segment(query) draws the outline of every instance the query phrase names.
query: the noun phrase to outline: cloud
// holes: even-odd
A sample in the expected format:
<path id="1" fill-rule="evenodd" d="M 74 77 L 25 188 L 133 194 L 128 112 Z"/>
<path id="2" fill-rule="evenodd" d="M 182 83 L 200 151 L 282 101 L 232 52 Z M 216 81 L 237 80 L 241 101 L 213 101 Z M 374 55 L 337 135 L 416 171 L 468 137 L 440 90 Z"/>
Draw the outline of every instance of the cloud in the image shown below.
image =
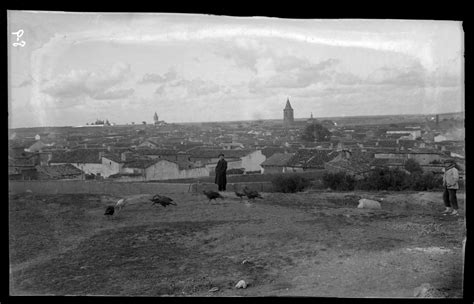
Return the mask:
<path id="1" fill-rule="evenodd" d="M 100 92 L 92 97 L 94 98 L 92 99 L 102 100 L 119 99 L 123 98 L 128 97 L 133 94 L 135 90 L 131 88 L 127 89 L 109 90 L 104 92 Z"/>
<path id="2" fill-rule="evenodd" d="M 371 84 L 382 85 L 409 86 L 423 86 L 426 84 L 427 78 L 424 71 L 421 66 L 415 65 L 403 68 L 395 67 L 383 67 L 376 70 L 370 74 L 367 78 L 366 82 Z"/>
<path id="3" fill-rule="evenodd" d="M 165 85 L 161 85 L 155 90 L 155 94 L 162 94 L 164 93 L 166 88 Z"/>
<path id="4" fill-rule="evenodd" d="M 247 38 L 240 37 L 232 41 L 233 43 L 220 44 L 216 44 L 216 47 L 214 49 L 214 54 L 218 56 L 223 57 L 232 61 L 236 67 L 247 69 L 256 73 L 257 73 L 257 65 L 258 61 L 262 56 L 269 55 L 266 46 L 260 43 L 256 40 Z"/>
<path id="5" fill-rule="evenodd" d="M 185 96 L 181 94 L 179 96 L 192 98 L 199 97 L 216 93 L 221 92 L 225 93 L 229 92 L 227 88 L 216 83 L 212 81 L 208 81 L 201 79 L 196 78 L 190 80 L 186 79 L 182 79 L 161 85 L 155 90 L 155 94 L 164 94 L 172 96 L 177 96 L 181 92 L 185 91 Z"/>
<path id="6" fill-rule="evenodd" d="M 112 90 L 116 85 L 120 84 L 130 76 L 130 65 L 125 63 L 116 63 L 107 71 L 92 72 L 85 70 L 73 70 L 66 74 L 60 75 L 53 79 L 45 82 L 42 87 L 42 92 L 47 94 L 52 97 L 57 99 L 68 98 L 89 97 L 93 99 L 115 99 L 131 94 L 131 89 L 125 90 Z"/>
<path id="7" fill-rule="evenodd" d="M 190 96 L 200 96 L 207 95 L 219 92 L 223 87 L 213 82 L 210 82 L 199 79 L 194 79 L 192 80 L 187 82 L 186 87 Z"/>
<path id="8" fill-rule="evenodd" d="M 170 70 L 163 75 L 163 76 L 153 73 L 148 73 L 144 75 L 142 79 L 138 82 L 139 84 L 156 83 L 164 83 L 175 80 L 177 77 L 177 73 L 175 69 L 170 69 Z"/>
<path id="9" fill-rule="evenodd" d="M 339 72 L 335 72 L 333 76 L 334 82 L 343 85 L 357 85 L 362 83 L 363 81 L 364 80 L 360 77 L 351 73 Z"/>
<path id="10" fill-rule="evenodd" d="M 452 87 L 461 86 L 461 75 L 458 75 L 441 68 L 436 69 L 430 72 L 426 69 L 418 62 L 416 62 L 409 66 L 403 67 L 383 67 L 376 70 L 366 78 L 366 83 L 378 85 L 390 85 L 404 87 Z"/>
<path id="11" fill-rule="evenodd" d="M 275 73 L 271 76 L 258 78 L 256 80 L 249 83 L 249 91 L 253 93 L 258 93 L 267 89 L 276 89 L 280 88 L 284 89 L 299 88 L 305 88 L 311 85 L 323 82 L 327 82 L 331 80 L 331 68 L 335 67 L 340 61 L 332 58 L 316 63 L 309 60 L 292 56 L 285 56 L 283 57 L 275 58 L 273 61 Z"/>
<path id="12" fill-rule="evenodd" d="M 32 85 L 33 81 L 33 80 L 31 76 L 28 76 L 27 79 L 24 80 L 19 84 L 13 87 L 20 88 L 26 87 Z"/>

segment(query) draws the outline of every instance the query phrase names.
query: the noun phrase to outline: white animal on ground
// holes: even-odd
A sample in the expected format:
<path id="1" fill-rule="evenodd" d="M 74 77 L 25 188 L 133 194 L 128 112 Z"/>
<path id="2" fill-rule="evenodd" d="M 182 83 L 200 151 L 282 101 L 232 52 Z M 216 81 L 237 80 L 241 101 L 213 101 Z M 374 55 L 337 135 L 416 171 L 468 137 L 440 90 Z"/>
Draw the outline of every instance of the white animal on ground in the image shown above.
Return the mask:
<path id="1" fill-rule="evenodd" d="M 115 206 L 115 210 L 117 211 L 117 216 L 125 206 L 127 202 L 127 200 L 123 198 L 118 201 L 117 202 Z"/>
<path id="2" fill-rule="evenodd" d="M 244 290 L 247 286 L 246 282 L 244 280 L 240 280 L 236 285 L 235 288 L 244 288 Z"/>
<path id="3" fill-rule="evenodd" d="M 374 200 L 364 199 L 364 198 L 359 200 L 359 204 L 357 208 L 364 209 L 381 209 L 381 206 L 379 202 Z"/>
<path id="4" fill-rule="evenodd" d="M 154 196 L 151 194 L 140 194 L 136 195 L 129 195 L 118 200 L 114 207 L 117 214 L 121 212 L 121 211 L 125 206 L 126 205 L 135 205 L 142 204 L 144 205 L 149 203 L 149 200 Z"/>

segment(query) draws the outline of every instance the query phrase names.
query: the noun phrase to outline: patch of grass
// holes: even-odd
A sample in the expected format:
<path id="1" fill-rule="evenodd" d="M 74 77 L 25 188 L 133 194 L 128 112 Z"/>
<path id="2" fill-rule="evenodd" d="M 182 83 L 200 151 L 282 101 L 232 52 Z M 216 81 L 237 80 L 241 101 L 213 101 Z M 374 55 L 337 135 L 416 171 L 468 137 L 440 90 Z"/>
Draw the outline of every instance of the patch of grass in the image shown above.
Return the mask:
<path id="1" fill-rule="evenodd" d="M 144 295 L 153 296 L 167 294 L 179 295 L 206 292 L 212 287 L 231 288 L 234 283 L 232 277 L 250 278 L 254 285 L 265 276 L 264 269 L 240 264 L 220 255 L 210 255 L 204 252 L 195 244 L 187 244 L 183 238 L 192 237 L 195 232 L 201 232 L 222 222 L 177 222 L 154 226 L 138 226 L 116 229 L 112 232 L 103 231 L 84 241 L 75 249 L 61 254 L 50 260 L 36 265 L 14 274 L 13 279 L 16 289 L 40 293 L 85 295 L 85 293 L 92 294 L 123 295 Z"/>

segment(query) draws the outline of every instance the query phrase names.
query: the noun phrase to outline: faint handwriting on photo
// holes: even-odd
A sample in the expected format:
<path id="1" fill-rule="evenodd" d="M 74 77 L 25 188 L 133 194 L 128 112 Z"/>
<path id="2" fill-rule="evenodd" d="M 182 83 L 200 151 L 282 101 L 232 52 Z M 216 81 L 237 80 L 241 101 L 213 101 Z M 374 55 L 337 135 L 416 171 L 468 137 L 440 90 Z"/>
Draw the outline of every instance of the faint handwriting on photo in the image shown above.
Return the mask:
<path id="1" fill-rule="evenodd" d="M 19 46 L 24 47 L 26 43 L 24 40 L 21 40 L 21 42 L 18 42 L 23 35 L 25 30 L 21 29 L 16 32 L 13 32 L 10 34 L 18 36 L 16 38 L 17 42 L 14 42 L 12 45 L 15 47 Z"/>

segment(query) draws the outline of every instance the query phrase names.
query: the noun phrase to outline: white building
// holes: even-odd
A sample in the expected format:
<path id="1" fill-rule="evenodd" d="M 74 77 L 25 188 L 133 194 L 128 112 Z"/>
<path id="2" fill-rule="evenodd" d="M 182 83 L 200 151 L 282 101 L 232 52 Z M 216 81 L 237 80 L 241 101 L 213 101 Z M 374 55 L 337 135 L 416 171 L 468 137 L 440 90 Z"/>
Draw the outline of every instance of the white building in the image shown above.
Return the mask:
<path id="1" fill-rule="evenodd" d="M 408 133 L 412 136 L 413 139 L 416 139 L 421 137 L 421 130 L 413 130 L 407 129 L 409 130 L 400 130 L 386 131 L 386 134 L 402 134 L 404 135 Z"/>
<path id="2" fill-rule="evenodd" d="M 446 136 L 440 134 L 434 137 L 434 142 L 440 142 L 448 140 Z"/>

